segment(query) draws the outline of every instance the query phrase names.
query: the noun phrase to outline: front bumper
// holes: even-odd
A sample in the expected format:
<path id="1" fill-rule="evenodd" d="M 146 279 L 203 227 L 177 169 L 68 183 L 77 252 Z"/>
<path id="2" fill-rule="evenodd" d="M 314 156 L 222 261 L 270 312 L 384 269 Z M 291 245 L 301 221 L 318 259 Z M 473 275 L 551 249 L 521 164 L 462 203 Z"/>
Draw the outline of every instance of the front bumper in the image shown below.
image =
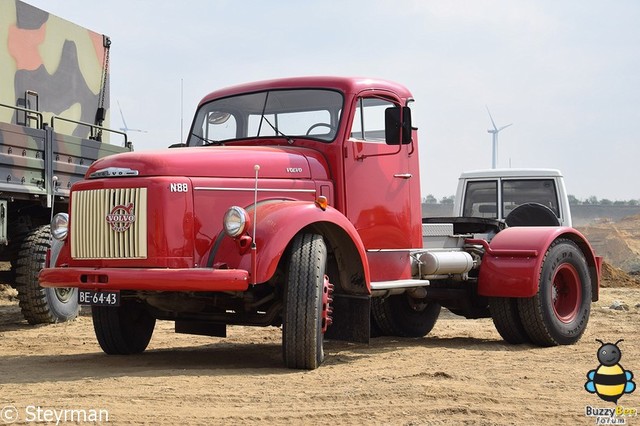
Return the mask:
<path id="1" fill-rule="evenodd" d="M 44 268 L 39 275 L 39 284 L 44 287 L 68 287 L 84 289 L 117 290 L 175 291 L 204 291 L 209 292 L 232 291 L 244 291 L 248 289 L 249 283 L 249 271 L 234 269 L 191 268 L 187 269 L 133 268 Z"/>

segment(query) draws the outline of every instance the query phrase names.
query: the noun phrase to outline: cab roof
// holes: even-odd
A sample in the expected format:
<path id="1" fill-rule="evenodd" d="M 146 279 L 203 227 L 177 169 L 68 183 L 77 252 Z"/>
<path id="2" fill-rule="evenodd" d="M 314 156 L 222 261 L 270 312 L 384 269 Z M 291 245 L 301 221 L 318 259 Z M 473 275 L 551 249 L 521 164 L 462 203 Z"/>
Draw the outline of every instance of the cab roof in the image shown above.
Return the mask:
<path id="1" fill-rule="evenodd" d="M 320 88 L 337 90 L 346 94 L 356 94 L 366 90 L 381 90 L 393 92 L 398 96 L 405 99 L 412 98 L 410 91 L 403 85 L 393 82 L 381 79 L 368 78 L 362 77 L 310 76 L 308 77 L 294 77 L 260 81 L 242 84 L 229 87 L 214 91 L 203 98 L 200 104 L 208 102 L 214 99 L 222 98 L 243 93 L 259 92 L 264 90 L 302 88 Z"/>
<path id="2" fill-rule="evenodd" d="M 459 179 L 495 178 L 501 177 L 510 178 L 523 177 L 527 178 L 542 177 L 561 177 L 563 176 L 560 170 L 555 169 L 533 168 L 504 168 L 500 169 L 489 169 L 468 171 L 461 174 Z"/>

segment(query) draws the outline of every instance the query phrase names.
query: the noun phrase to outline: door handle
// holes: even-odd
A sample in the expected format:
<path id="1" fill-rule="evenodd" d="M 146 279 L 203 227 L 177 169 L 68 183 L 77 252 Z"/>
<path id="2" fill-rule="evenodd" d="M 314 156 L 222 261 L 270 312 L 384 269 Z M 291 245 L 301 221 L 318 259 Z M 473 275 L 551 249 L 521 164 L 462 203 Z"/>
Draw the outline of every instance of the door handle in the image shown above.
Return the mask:
<path id="1" fill-rule="evenodd" d="M 395 178 L 408 179 L 412 177 L 412 174 L 410 173 L 397 173 L 399 174 L 394 174 L 394 176 Z"/>

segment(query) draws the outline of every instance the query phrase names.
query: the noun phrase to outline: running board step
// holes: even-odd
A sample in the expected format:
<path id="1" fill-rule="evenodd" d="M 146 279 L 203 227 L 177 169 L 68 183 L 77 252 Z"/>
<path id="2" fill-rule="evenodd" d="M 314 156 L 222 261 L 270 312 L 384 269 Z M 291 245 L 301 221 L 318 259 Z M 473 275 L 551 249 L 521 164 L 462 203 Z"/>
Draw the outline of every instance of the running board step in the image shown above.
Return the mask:
<path id="1" fill-rule="evenodd" d="M 371 291 L 380 290 L 386 290 L 408 288 L 422 287 L 431 285 L 429 280 L 410 279 L 405 280 L 385 281 L 371 282 Z"/>

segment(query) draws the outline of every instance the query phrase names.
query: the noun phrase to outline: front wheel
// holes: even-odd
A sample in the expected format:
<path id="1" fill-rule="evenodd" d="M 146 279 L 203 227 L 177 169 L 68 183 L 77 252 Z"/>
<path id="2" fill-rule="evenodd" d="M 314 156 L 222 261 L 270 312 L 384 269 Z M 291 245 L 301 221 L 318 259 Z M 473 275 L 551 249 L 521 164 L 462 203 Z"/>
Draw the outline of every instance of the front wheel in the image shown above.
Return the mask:
<path id="1" fill-rule="evenodd" d="M 538 293 L 530 298 L 524 298 L 518 299 L 518 308 L 522 323 L 528 335 L 533 343 L 543 346 L 550 346 L 572 344 L 578 341 L 584 332 L 589 319 L 592 294 L 591 289 L 591 281 L 585 256 L 574 242 L 567 239 L 557 239 L 549 248 L 544 258 L 539 279 Z"/>
<path id="2" fill-rule="evenodd" d="M 292 244 L 285 286 L 282 337 L 284 363 L 288 368 L 301 369 L 315 369 L 324 361 L 323 341 L 326 328 L 330 322 L 330 294 L 331 287 L 325 274 L 327 259 L 327 249 L 322 236 L 314 234 L 300 234 L 295 237 Z"/>
<path id="3" fill-rule="evenodd" d="M 77 288 L 44 288 L 39 285 L 38 274 L 45 266 L 47 250 L 51 247 L 50 225 L 45 225 L 32 230 L 21 242 L 16 262 L 15 277 L 15 287 L 18 292 L 19 305 L 23 315 L 30 324 L 55 323 L 68 321 L 76 318 L 79 312 L 79 307 L 77 299 Z"/>
<path id="4" fill-rule="evenodd" d="M 95 334 L 99 344 L 105 353 L 112 355 L 126 355 L 140 353 L 145 350 L 151 338 L 156 322 L 155 318 L 149 314 L 142 304 L 132 300 L 123 300 L 119 307 L 92 306 L 92 316 Z"/>

